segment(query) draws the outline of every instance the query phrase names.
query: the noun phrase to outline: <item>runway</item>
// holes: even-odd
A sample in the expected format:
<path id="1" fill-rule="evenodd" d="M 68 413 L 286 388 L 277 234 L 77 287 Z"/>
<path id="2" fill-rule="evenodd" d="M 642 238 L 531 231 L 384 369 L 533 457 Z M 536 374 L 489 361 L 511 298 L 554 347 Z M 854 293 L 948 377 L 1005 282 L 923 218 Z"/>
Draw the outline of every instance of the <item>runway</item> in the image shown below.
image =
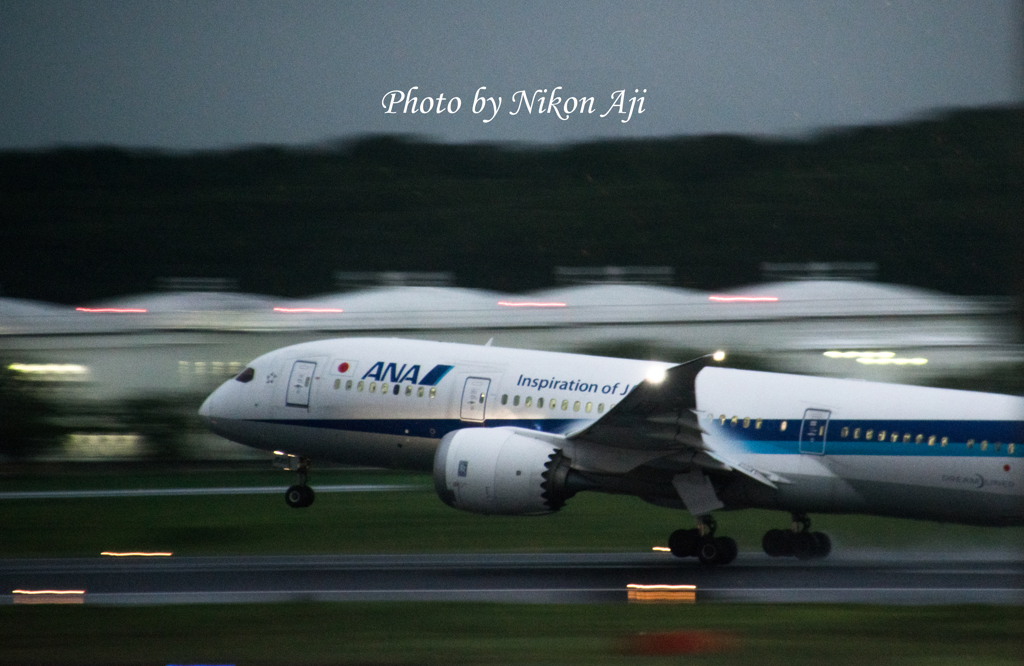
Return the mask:
<path id="1" fill-rule="evenodd" d="M 759 553 L 743 553 L 728 567 L 709 568 L 661 553 L 563 554 L 472 554 L 107 558 L 0 560 L 0 603 L 24 603 L 28 597 L 13 590 L 74 591 L 61 598 L 87 604 L 170 604 L 308 601 L 471 601 L 537 603 L 627 603 L 627 584 L 696 585 L 696 602 L 932 604 L 989 604 L 1024 605 L 1024 566 L 1018 554 L 998 552 L 956 557 L 933 553 L 867 552 L 821 561 L 776 560 Z"/>

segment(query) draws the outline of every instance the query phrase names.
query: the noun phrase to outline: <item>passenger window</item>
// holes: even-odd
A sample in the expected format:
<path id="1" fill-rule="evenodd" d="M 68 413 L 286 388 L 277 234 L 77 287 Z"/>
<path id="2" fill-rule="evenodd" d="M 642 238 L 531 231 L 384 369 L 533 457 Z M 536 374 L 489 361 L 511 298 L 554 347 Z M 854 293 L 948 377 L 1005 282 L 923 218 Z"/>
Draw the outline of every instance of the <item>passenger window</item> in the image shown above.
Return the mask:
<path id="1" fill-rule="evenodd" d="M 761 429 L 763 419 L 759 418 L 756 421 L 755 425 L 755 429 Z"/>
<path id="2" fill-rule="evenodd" d="M 899 437 L 898 433 L 894 432 L 890 435 L 890 440 L 893 444 L 894 443 L 898 442 L 899 438 Z"/>
<path id="3" fill-rule="evenodd" d="M 562 403 L 562 408 L 561 406 L 562 411 L 567 411 L 569 406 L 569 401 L 567 400 L 563 400 Z"/>
<path id="4" fill-rule="evenodd" d="M 879 432 L 878 437 L 878 441 L 883 442 L 881 441 L 885 441 L 886 435 L 886 431 L 883 430 Z"/>
<path id="5" fill-rule="evenodd" d="M 928 446 L 934 446 L 936 442 L 936 436 L 933 435 L 928 438 Z"/>
<path id="6" fill-rule="evenodd" d="M 371 393 L 375 393 L 377 387 L 376 382 L 371 382 L 369 386 L 369 392 Z"/>
<path id="7" fill-rule="evenodd" d="M 513 400 L 513 404 L 514 406 L 518 406 L 520 403 L 520 396 L 516 395 Z"/>
<path id="8" fill-rule="evenodd" d="M 919 434 L 915 437 L 915 443 L 917 444 L 921 444 L 923 440 L 923 435 Z"/>
<path id="9" fill-rule="evenodd" d="M 868 429 L 865 434 L 865 439 L 868 440 L 872 440 L 874 436 L 874 430 L 872 429 Z"/>
<path id="10" fill-rule="evenodd" d="M 1008 446 L 1008 454 L 1012 455 L 1014 454 L 1015 444 L 1011 442 Z"/>
<path id="11" fill-rule="evenodd" d="M 345 389 L 346 391 L 350 391 L 351 390 L 353 385 L 353 381 L 351 380 L 347 380 L 345 385 Z"/>
<path id="12" fill-rule="evenodd" d="M 982 451 L 986 451 L 988 446 L 988 444 L 987 440 L 983 440 L 981 443 L 980 448 Z"/>
<path id="13" fill-rule="evenodd" d="M 555 399 L 550 399 L 549 401 L 549 405 L 551 410 L 555 410 L 557 407 L 557 400 Z"/>
<path id="14" fill-rule="evenodd" d="M 588 413 L 592 412 L 593 407 L 593 403 L 591 402 L 587 402 L 585 406 L 585 411 Z"/>
<path id="15" fill-rule="evenodd" d="M 730 424 L 733 428 L 734 427 L 736 426 L 738 422 L 738 418 L 734 415 L 730 420 Z"/>
<path id="16" fill-rule="evenodd" d="M 780 427 L 780 431 L 784 432 L 787 428 L 787 420 L 786 422 L 785 420 L 781 422 Z"/>
<path id="17" fill-rule="evenodd" d="M 420 386 L 417 390 L 417 397 L 421 397 L 420 398 L 424 397 L 424 387 Z"/>
<path id="18" fill-rule="evenodd" d="M 531 407 L 533 401 L 533 397 L 527 397 L 525 400 L 525 407 Z"/>
<path id="19" fill-rule="evenodd" d="M 405 390 L 405 394 L 407 397 L 412 395 L 412 391 L 413 387 L 412 384 L 408 384 L 410 385 L 407 385 Z"/>
<path id="20" fill-rule="evenodd" d="M 749 428 L 750 422 L 750 418 L 746 416 L 743 420 L 743 428 Z"/>
<path id="21" fill-rule="evenodd" d="M 841 436 L 842 438 L 846 438 L 848 436 L 849 432 L 849 428 L 844 426 L 841 430 Z"/>
<path id="22" fill-rule="evenodd" d="M 946 447 L 948 444 L 948 437 L 943 437 L 941 440 L 941 447 Z"/>
<path id="23" fill-rule="evenodd" d="M 508 396 L 507 394 L 503 394 L 501 398 L 501 403 L 502 405 L 506 405 L 508 401 Z"/>
<path id="24" fill-rule="evenodd" d="M 908 433 L 903 435 L 903 443 L 909 443 L 911 440 L 911 434 Z"/>
<path id="25" fill-rule="evenodd" d="M 537 407 L 539 408 L 543 408 L 544 406 L 544 399 L 543 397 L 539 397 L 537 401 Z"/>
<path id="26" fill-rule="evenodd" d="M 997 452 L 1001 451 L 1001 443 L 997 442 L 995 445 L 995 451 Z"/>
<path id="27" fill-rule="evenodd" d="M 429 392 L 429 396 L 431 399 L 436 397 L 437 390 L 436 387 L 432 387 Z"/>
<path id="28" fill-rule="evenodd" d="M 604 409 L 604 403 L 599 403 L 598 408 L 598 414 L 603 413 Z"/>
<path id="29" fill-rule="evenodd" d="M 579 401 L 575 401 L 573 405 L 573 409 L 574 413 L 579 411 L 581 406 L 581 402 Z"/>
<path id="30" fill-rule="evenodd" d="M 966 448 L 970 449 L 974 447 L 975 440 L 971 439 L 969 439 L 966 444 Z"/>
<path id="31" fill-rule="evenodd" d="M 341 380 L 339 379 L 335 379 L 334 382 L 333 386 L 335 390 L 339 389 L 341 384 Z"/>
<path id="32" fill-rule="evenodd" d="M 393 388 L 393 395 L 397 396 L 400 394 L 401 390 L 401 385 L 397 383 L 396 383 Z"/>
<path id="33" fill-rule="evenodd" d="M 389 391 L 390 386 L 388 382 L 383 382 L 381 385 L 381 394 L 387 394 Z"/>
<path id="34" fill-rule="evenodd" d="M 859 428 L 855 428 L 853 434 L 853 438 L 856 440 L 860 438 L 861 429 Z"/>
<path id="35" fill-rule="evenodd" d="M 357 387 L 357 392 L 362 392 L 364 389 L 364 383 L 363 381 L 359 381 Z"/>

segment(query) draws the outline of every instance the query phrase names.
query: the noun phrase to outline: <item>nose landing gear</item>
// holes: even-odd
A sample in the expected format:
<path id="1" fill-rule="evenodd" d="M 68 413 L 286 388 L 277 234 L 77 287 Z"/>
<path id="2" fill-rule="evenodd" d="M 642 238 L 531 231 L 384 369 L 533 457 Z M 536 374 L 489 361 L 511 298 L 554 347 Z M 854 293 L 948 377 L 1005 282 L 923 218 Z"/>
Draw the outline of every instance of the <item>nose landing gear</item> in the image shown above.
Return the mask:
<path id="1" fill-rule="evenodd" d="M 773 557 L 793 556 L 799 559 L 818 559 L 826 557 L 831 552 L 831 541 L 825 533 L 810 531 L 810 520 L 805 514 L 796 513 L 792 515 L 793 520 L 791 530 L 772 529 L 766 532 L 762 540 L 762 546 L 765 553 Z"/>
<path id="2" fill-rule="evenodd" d="M 298 483 L 289 487 L 285 494 L 285 500 L 288 505 L 293 508 L 305 508 L 311 505 L 315 499 L 315 495 L 313 489 L 307 485 L 310 462 L 308 458 L 300 458 L 297 470 L 298 479 Z"/>
<path id="3" fill-rule="evenodd" d="M 697 557 L 700 562 L 705 565 L 725 565 L 730 563 L 737 557 L 738 551 L 736 541 L 729 537 L 715 537 L 717 524 L 712 516 L 708 515 L 698 518 L 698 528 L 677 530 L 670 535 L 668 542 L 669 550 L 677 557 Z"/>

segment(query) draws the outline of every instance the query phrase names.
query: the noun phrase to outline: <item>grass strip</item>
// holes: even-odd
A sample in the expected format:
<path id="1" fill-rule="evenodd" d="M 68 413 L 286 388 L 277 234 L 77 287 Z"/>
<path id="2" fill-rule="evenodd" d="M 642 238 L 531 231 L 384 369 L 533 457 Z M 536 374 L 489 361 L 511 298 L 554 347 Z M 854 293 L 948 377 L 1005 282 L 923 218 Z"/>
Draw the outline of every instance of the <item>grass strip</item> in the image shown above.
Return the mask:
<path id="1" fill-rule="evenodd" d="M 96 556 L 103 551 L 170 551 L 177 555 L 375 553 L 488 551 L 511 552 L 646 551 L 665 544 L 669 532 L 693 524 L 687 513 L 649 505 L 634 497 L 581 493 L 557 514 L 543 517 L 484 516 L 457 511 L 443 505 L 431 490 L 361 493 L 321 493 L 309 509 L 293 510 L 275 495 L 242 495 L 5 500 L 0 502 L 0 557 Z M 995 549 L 1019 554 L 1024 548 L 1024 528 L 985 528 L 859 516 L 813 516 L 814 528 L 831 534 L 836 555 L 849 548 L 867 548 L 939 550 L 954 557 L 971 550 Z M 719 533 L 735 537 L 742 551 L 759 551 L 761 537 L 768 528 L 788 526 L 789 516 L 781 512 L 751 510 L 718 513 Z M 430 488 L 427 475 L 385 475 L 350 473 L 317 479 L 323 483 L 415 483 Z M 268 477 L 248 473 L 237 479 L 218 474 L 219 485 L 269 485 Z"/>

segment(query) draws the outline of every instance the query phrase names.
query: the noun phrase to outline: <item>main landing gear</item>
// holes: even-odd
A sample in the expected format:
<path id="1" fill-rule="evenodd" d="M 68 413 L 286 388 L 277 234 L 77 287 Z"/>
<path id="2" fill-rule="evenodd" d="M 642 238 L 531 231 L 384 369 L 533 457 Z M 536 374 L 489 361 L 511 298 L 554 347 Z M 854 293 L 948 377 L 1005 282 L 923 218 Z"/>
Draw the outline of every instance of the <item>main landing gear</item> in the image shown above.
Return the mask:
<path id="1" fill-rule="evenodd" d="M 289 487 L 286 492 L 285 496 L 285 500 L 288 505 L 293 508 L 305 508 L 311 505 L 315 499 L 315 495 L 313 489 L 307 485 L 310 462 L 308 458 L 300 458 L 297 470 L 298 478 L 298 483 Z"/>
<path id="2" fill-rule="evenodd" d="M 791 530 L 772 529 L 765 534 L 762 540 L 762 546 L 765 553 L 773 557 L 791 556 L 801 559 L 817 559 L 826 557 L 831 552 L 831 543 L 829 537 L 823 533 L 810 531 L 810 520 L 804 513 L 794 513 Z"/>
<path id="3" fill-rule="evenodd" d="M 668 544 L 670 551 L 677 557 L 697 557 L 700 562 L 705 565 L 725 565 L 730 563 L 736 558 L 738 551 L 736 541 L 729 537 L 715 537 L 717 524 L 712 516 L 708 515 L 698 518 L 698 527 L 691 529 L 681 529 L 674 532 L 669 537 Z"/>

